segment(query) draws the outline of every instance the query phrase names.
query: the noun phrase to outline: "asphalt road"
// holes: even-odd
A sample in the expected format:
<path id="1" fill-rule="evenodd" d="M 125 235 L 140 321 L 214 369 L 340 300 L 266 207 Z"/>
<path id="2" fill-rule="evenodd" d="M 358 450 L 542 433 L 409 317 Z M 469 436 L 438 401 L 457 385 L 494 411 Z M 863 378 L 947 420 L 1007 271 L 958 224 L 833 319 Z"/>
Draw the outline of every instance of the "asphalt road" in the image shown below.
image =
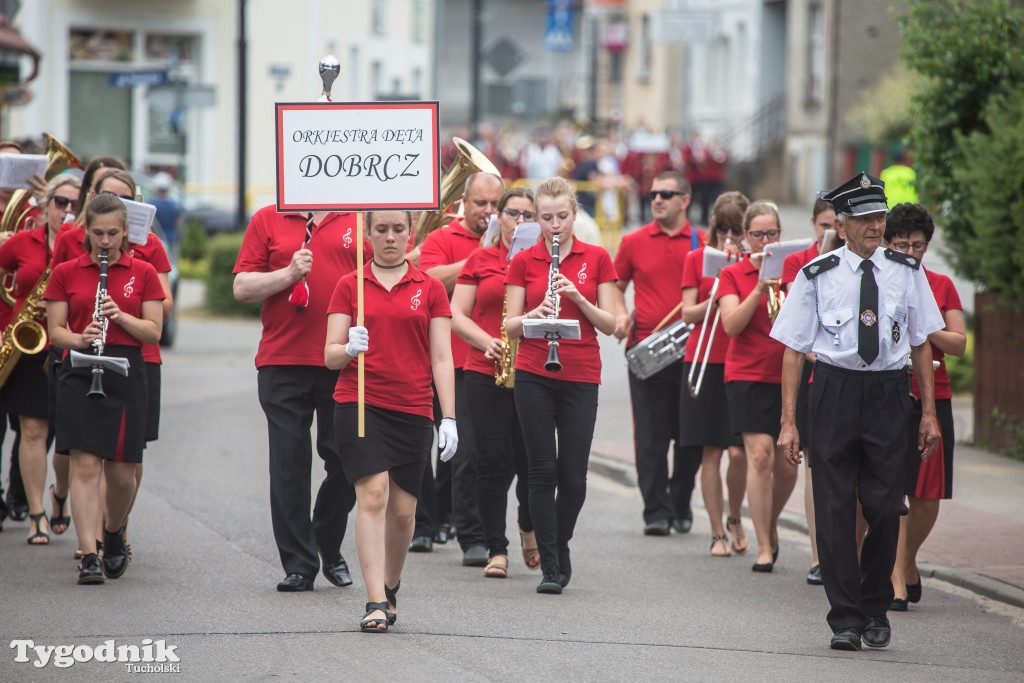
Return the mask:
<path id="1" fill-rule="evenodd" d="M 186 317 L 181 320 L 180 345 L 165 357 L 162 438 L 147 451 L 145 480 L 130 526 L 135 559 L 123 579 L 92 587 L 75 586 L 74 535 L 55 536 L 48 548 L 27 548 L 24 524 L 8 524 L 0 539 L 0 639 L 0 681 L 91 679 L 127 675 L 124 664 L 91 661 L 63 668 L 16 662 L 15 640 L 31 639 L 37 645 L 142 644 L 146 638 L 174 646 L 184 681 L 392 678 L 414 680 L 765 680 L 880 679 L 915 681 L 952 680 L 1019 680 L 1024 666 L 1024 610 L 996 603 L 935 579 L 927 583 L 924 602 L 913 612 L 892 615 L 895 636 L 888 650 L 842 653 L 829 650 L 824 592 L 804 583 L 808 542 L 801 534 L 783 529 L 781 558 L 774 574 L 757 576 L 749 570 L 753 557 L 710 558 L 706 519 L 699 507 L 692 535 L 645 539 L 640 532 L 637 491 L 593 474 L 573 545 L 574 576 L 563 596 L 536 595 L 537 573 L 528 571 L 514 551 L 508 580 L 484 579 L 479 568 L 461 568 L 458 548 L 452 542 L 428 555 L 411 555 L 403 579 L 396 627 L 386 636 L 357 633 L 366 598 L 357 569 L 355 586 L 339 590 L 320 578 L 313 593 L 279 594 L 274 585 L 282 576 L 270 527 L 264 419 L 257 403 L 253 359 L 259 324 Z M 628 416 L 628 397 L 610 382 L 601 389 L 601 423 L 607 429 L 609 415 Z M 351 534 L 342 548 L 354 568 L 358 567 Z"/>

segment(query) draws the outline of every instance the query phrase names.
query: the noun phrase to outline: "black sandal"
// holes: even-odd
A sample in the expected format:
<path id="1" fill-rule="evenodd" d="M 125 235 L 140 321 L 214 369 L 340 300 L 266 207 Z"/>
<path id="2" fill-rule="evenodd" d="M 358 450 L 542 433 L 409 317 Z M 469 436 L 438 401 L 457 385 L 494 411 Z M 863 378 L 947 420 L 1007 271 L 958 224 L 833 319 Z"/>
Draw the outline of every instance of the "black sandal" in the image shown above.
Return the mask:
<path id="1" fill-rule="evenodd" d="M 731 551 L 729 547 L 729 539 L 727 534 L 721 534 L 712 536 L 710 550 L 712 551 L 717 543 L 720 542 L 724 543 L 727 553 L 723 555 L 716 555 L 712 552 L 712 557 L 731 557 Z"/>
<path id="2" fill-rule="evenodd" d="M 29 514 L 30 524 L 34 524 L 36 532 L 26 539 L 29 545 L 49 545 L 50 535 L 41 531 L 41 521 L 46 518 L 45 511 L 37 514 Z M 39 542 L 36 542 L 37 539 L 43 539 Z"/>
<path id="3" fill-rule="evenodd" d="M 393 589 L 388 587 L 385 584 L 385 594 L 389 604 L 394 606 L 397 610 L 397 599 L 396 595 L 400 587 L 400 580 Z M 387 619 L 389 626 L 394 625 L 397 619 L 396 611 L 386 611 Z"/>
<path id="4" fill-rule="evenodd" d="M 366 602 L 366 612 L 363 619 L 360 623 L 360 630 L 365 633 L 382 633 L 387 631 L 388 625 L 387 609 L 388 605 L 387 602 Z M 371 618 L 368 616 L 377 610 L 385 614 L 385 618 Z M 379 628 L 382 623 L 384 628 Z"/>
<path id="5" fill-rule="evenodd" d="M 56 535 L 60 535 L 66 532 L 71 523 L 71 518 L 66 513 L 65 507 L 68 495 L 61 497 L 56 495 L 54 483 L 50 487 L 50 492 L 59 509 L 59 515 L 55 513 L 50 519 L 50 523 L 51 531 Z M 53 528 L 56 525 L 65 527 L 60 532 Z"/>

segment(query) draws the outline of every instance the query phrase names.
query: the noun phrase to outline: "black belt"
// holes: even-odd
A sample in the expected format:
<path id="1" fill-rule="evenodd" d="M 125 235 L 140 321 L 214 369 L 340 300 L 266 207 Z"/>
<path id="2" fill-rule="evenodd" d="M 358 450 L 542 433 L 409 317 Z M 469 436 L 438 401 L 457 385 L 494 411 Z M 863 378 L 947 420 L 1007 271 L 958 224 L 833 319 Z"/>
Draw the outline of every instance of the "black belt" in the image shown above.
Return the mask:
<path id="1" fill-rule="evenodd" d="M 853 370 L 832 365 L 820 359 L 815 363 L 814 370 L 815 375 L 822 374 L 828 374 L 839 377 L 850 379 L 855 379 L 865 381 L 874 381 L 895 379 L 908 377 L 905 369 L 885 370 L 876 371 L 864 370 Z"/>

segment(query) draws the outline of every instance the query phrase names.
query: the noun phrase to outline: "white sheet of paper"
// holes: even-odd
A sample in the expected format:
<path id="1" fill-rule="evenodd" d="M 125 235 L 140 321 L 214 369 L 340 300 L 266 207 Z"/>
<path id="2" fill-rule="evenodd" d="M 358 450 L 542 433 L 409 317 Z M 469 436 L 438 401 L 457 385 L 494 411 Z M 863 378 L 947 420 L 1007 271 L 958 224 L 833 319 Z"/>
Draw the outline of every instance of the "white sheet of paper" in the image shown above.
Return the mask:
<path id="1" fill-rule="evenodd" d="M 29 189 L 28 181 L 35 175 L 44 176 L 49 158 L 45 155 L 0 153 L 0 189 Z"/>
<path id="2" fill-rule="evenodd" d="M 532 246 L 537 243 L 540 232 L 540 227 L 538 222 L 525 222 L 517 225 L 516 229 L 511 240 L 508 255 L 508 260 L 511 261 L 514 256 L 521 251 Z"/>
<path id="3" fill-rule="evenodd" d="M 827 229 L 824 234 L 819 250 L 823 253 L 833 241 L 837 234 L 836 230 L 832 229 Z"/>
<path id="4" fill-rule="evenodd" d="M 727 253 L 710 246 L 706 246 L 704 250 L 702 270 L 703 268 L 702 276 L 714 278 L 718 276 L 721 270 L 735 261 L 731 260 Z"/>
<path id="5" fill-rule="evenodd" d="M 156 207 L 145 203 L 121 199 L 128 211 L 128 235 L 129 241 L 135 244 L 143 245 L 147 242 L 149 232 L 156 214 Z"/>
<path id="6" fill-rule="evenodd" d="M 497 214 L 495 214 L 490 217 L 487 230 L 482 244 L 485 246 L 489 246 L 493 244 L 496 236 L 500 233 L 500 227 L 498 223 Z"/>
<path id="7" fill-rule="evenodd" d="M 786 256 L 805 250 L 813 243 L 813 239 L 807 238 L 798 240 L 793 240 L 765 245 L 764 250 L 765 255 L 761 260 L 761 265 L 759 279 L 764 280 L 781 278 Z"/>
<path id="8" fill-rule="evenodd" d="M 526 319 L 522 321 L 523 327 L 523 337 L 532 339 L 546 338 L 548 334 L 555 334 L 560 339 L 577 340 L 581 338 L 581 330 L 578 320 L 568 319 Z"/>

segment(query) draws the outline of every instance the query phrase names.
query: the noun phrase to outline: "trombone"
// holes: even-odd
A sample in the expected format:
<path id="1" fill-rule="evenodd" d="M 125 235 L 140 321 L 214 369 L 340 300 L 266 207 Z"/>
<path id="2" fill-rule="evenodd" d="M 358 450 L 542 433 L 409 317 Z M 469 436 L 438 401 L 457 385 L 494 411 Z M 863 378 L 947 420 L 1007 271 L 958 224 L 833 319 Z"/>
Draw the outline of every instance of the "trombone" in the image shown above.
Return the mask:
<path id="1" fill-rule="evenodd" d="M 692 398 L 698 397 L 713 343 L 716 330 L 720 321 L 721 309 L 715 305 L 715 296 L 721 279 L 716 275 L 711 289 L 705 314 L 694 355 L 695 360 L 700 354 L 701 345 L 708 327 L 708 323 L 712 307 L 716 309 L 714 320 L 711 327 L 711 332 L 708 336 L 708 341 L 701 360 L 692 364 L 687 379 L 687 385 Z M 698 363 L 700 367 L 695 386 L 693 379 Z"/>

